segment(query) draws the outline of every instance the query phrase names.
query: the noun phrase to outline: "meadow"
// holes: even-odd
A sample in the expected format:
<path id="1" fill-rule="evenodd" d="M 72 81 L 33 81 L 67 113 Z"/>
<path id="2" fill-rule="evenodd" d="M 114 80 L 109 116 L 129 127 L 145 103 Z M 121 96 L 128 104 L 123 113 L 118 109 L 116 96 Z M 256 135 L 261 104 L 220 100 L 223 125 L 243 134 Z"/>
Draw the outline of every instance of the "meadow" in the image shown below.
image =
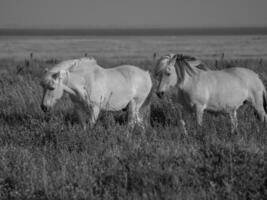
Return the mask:
<path id="1" fill-rule="evenodd" d="M 227 115 L 205 113 L 203 127 L 197 127 L 195 117 L 189 114 L 185 117 L 189 134 L 185 136 L 179 124 L 178 112 L 180 108 L 175 102 L 177 95 L 174 90 L 165 98 L 161 100 L 154 96 L 151 103 L 150 118 L 145 131 L 137 127 L 133 130 L 129 130 L 125 121 L 125 115 L 124 111 L 111 113 L 103 112 L 94 128 L 90 130 L 83 130 L 72 111 L 72 106 L 67 94 L 50 114 L 44 114 L 40 108 L 42 90 L 39 84 L 44 68 L 53 66 L 58 59 L 31 59 L 27 57 L 23 60 L 9 59 L 1 59 L 0 66 L 0 199 L 133 199 L 267 199 L 267 132 L 266 125 L 258 120 L 252 108 L 248 105 L 242 106 L 238 112 L 239 125 L 237 133 L 230 134 L 230 121 Z M 267 88 L 267 61 L 263 59 L 216 59 L 208 59 L 204 61 L 213 69 L 219 69 L 231 66 L 247 67 L 257 72 Z M 97 57 L 99 64 L 106 67 L 110 67 L 123 63 L 130 63 L 153 72 L 153 65 L 150 58 L 142 59 L 107 59 L 103 57 Z"/>
<path id="2" fill-rule="evenodd" d="M 185 54 L 195 56 L 201 59 L 218 59 L 223 52 L 226 59 L 258 59 L 260 58 L 267 59 L 267 35 L 221 35 L 209 36 L 205 35 L 199 36 L 194 36 L 0 36 L 0 58 L 4 59 L 8 58 L 18 60 L 23 60 L 33 52 L 35 57 L 42 60 L 46 59 L 56 58 L 61 60 L 73 58 L 81 56 L 85 53 L 92 56 L 100 56 L 109 61 L 114 61 L 119 62 L 119 60 L 129 61 L 142 60 L 146 60 L 152 57 L 153 52 L 156 52 L 161 55 L 171 52 L 176 52 Z"/>

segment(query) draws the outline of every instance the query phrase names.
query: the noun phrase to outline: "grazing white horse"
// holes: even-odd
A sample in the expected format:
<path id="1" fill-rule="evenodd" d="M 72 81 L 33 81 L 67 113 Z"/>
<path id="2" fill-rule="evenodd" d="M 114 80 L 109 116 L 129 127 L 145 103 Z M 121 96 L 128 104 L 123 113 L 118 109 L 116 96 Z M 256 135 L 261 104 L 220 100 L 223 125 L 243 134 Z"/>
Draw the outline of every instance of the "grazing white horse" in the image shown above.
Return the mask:
<path id="1" fill-rule="evenodd" d="M 217 112 L 220 111 L 230 114 L 230 117 L 232 126 L 231 131 L 234 132 L 238 126 L 237 115 L 237 109 L 246 101 L 250 102 L 257 112 L 258 115 L 261 120 L 266 122 L 267 118 L 266 112 L 267 112 L 266 102 L 267 98 L 265 88 L 262 82 L 256 73 L 248 69 L 235 67 L 221 70 L 210 70 L 198 60 L 192 57 L 188 56 L 170 54 L 160 58 L 156 65 L 156 73 L 159 77 L 160 82 L 157 89 L 157 96 L 162 97 L 164 93 L 172 87 L 176 86 L 178 89 L 178 93 L 179 103 L 185 107 L 195 109 L 198 124 L 202 126 L 202 121 L 204 110 L 208 110 Z"/>
<path id="2" fill-rule="evenodd" d="M 91 126 L 94 125 L 98 117 L 100 110 L 113 111 L 118 111 L 127 108 L 128 110 L 128 119 L 130 124 L 142 123 L 142 117 L 140 113 L 140 108 L 146 105 L 150 96 L 151 96 L 152 82 L 149 72 L 134 66 L 128 65 L 123 65 L 107 69 L 100 67 L 94 58 L 83 58 L 79 59 L 76 59 L 64 61 L 58 64 L 47 72 L 41 82 L 43 89 L 43 96 L 41 106 L 42 110 L 46 111 L 54 105 L 62 96 L 64 92 L 69 94 L 79 118 L 84 128 L 86 128 L 86 124 L 82 116 L 82 111 L 89 111 L 90 115 L 91 115 L 89 121 Z"/>

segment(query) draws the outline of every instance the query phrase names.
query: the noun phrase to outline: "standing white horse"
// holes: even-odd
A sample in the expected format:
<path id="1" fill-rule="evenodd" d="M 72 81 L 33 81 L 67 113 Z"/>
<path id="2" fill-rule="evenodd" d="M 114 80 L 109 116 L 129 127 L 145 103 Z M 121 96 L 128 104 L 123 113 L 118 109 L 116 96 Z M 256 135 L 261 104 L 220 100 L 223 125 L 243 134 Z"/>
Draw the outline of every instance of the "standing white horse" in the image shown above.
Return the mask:
<path id="1" fill-rule="evenodd" d="M 99 66 L 94 58 L 83 58 L 64 61 L 58 64 L 47 72 L 41 82 L 43 89 L 43 96 L 41 106 L 42 110 L 46 111 L 54 105 L 62 96 L 64 92 L 68 93 L 75 106 L 76 111 L 84 128 L 86 128 L 86 124 L 82 116 L 82 111 L 89 111 L 91 116 L 89 120 L 91 125 L 94 125 L 98 117 L 100 110 L 113 111 L 118 111 L 127 107 L 128 111 L 128 119 L 130 124 L 142 123 L 142 117 L 140 114 L 140 108 L 146 105 L 151 94 L 152 84 L 151 78 L 149 72 L 143 70 L 137 67 L 129 65 L 123 65 L 108 69 L 105 69 Z"/>
<path id="2" fill-rule="evenodd" d="M 157 89 L 157 94 L 160 98 L 170 87 L 178 86 L 178 91 L 180 104 L 189 108 L 194 108 L 196 113 L 198 125 L 202 125 L 202 121 L 204 110 L 219 111 L 229 113 L 232 125 L 232 132 L 234 132 L 238 126 L 237 113 L 237 109 L 246 101 L 250 102 L 257 112 L 258 115 L 261 120 L 266 122 L 267 118 L 266 112 L 267 112 L 266 102 L 267 98 L 265 88 L 262 82 L 256 73 L 248 69 L 235 67 L 221 70 L 210 70 L 206 67 L 198 60 L 192 57 L 188 56 L 170 54 L 160 58 L 157 63 L 156 68 L 156 75 L 158 75 L 160 83 Z"/>

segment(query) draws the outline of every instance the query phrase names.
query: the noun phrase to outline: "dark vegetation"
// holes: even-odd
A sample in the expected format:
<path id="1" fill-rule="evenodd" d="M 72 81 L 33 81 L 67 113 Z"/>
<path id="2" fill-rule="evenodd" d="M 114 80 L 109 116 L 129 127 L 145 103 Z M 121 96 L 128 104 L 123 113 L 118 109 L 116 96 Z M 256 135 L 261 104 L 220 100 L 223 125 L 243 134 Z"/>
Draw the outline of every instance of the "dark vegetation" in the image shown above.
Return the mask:
<path id="1" fill-rule="evenodd" d="M 46 115 L 39 108 L 42 92 L 39 82 L 44 69 L 53 65 L 59 61 L 55 59 L 47 60 L 37 60 L 33 58 L 24 61 L 0 60 L 0 199 L 147 199 L 267 199 L 267 134 L 266 125 L 258 121 L 253 110 L 249 105 L 244 105 L 238 111 L 239 127 L 236 134 L 230 134 L 230 121 L 227 115 L 204 114 L 204 127 L 196 127 L 195 117 L 191 115 L 186 116 L 187 125 L 189 136 L 184 135 L 179 124 L 178 112 L 180 108 L 175 102 L 176 94 L 174 90 L 163 101 L 154 97 L 151 107 L 151 124 L 144 131 L 137 127 L 133 130 L 129 130 L 123 120 L 125 113 L 121 112 L 113 113 L 102 113 L 95 128 L 91 130 L 84 131 L 81 127 L 72 113 L 71 103 L 66 95 L 50 114 Z M 222 60 L 218 61 L 207 60 L 208 65 L 218 69 L 231 66 L 248 67 L 260 74 L 262 80 L 267 87 L 267 62 L 263 60 Z M 148 60 L 134 62 L 125 60 L 112 63 L 106 60 L 98 58 L 100 65 L 110 67 L 123 63 L 130 63 L 152 71 L 152 63 Z"/>

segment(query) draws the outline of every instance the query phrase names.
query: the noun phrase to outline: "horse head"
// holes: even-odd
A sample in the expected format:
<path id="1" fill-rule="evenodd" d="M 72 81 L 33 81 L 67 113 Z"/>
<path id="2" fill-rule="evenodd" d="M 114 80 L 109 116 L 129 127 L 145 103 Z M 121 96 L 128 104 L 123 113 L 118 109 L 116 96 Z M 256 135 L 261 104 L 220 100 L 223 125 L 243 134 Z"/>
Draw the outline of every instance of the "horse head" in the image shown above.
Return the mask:
<path id="1" fill-rule="evenodd" d="M 43 95 L 41 105 L 41 109 L 45 112 L 50 108 L 54 106 L 57 101 L 58 100 L 63 96 L 64 90 L 64 83 L 67 81 L 68 75 L 69 72 L 65 70 L 61 70 L 57 72 L 52 72 L 50 71 L 46 72 L 46 73 L 42 81 L 41 80 L 41 85 L 43 89 Z"/>
<path id="2" fill-rule="evenodd" d="M 157 95 L 161 98 L 166 91 L 175 86 L 184 82 L 186 75 L 191 76 L 192 76 L 197 73 L 200 69 L 204 70 L 208 70 L 207 69 L 202 63 L 202 62 L 193 57 L 185 55 L 179 54 L 169 54 L 164 56 L 159 59 L 156 65 L 156 72 L 155 74 L 158 80 L 159 80 L 159 84 L 157 90 Z"/>

